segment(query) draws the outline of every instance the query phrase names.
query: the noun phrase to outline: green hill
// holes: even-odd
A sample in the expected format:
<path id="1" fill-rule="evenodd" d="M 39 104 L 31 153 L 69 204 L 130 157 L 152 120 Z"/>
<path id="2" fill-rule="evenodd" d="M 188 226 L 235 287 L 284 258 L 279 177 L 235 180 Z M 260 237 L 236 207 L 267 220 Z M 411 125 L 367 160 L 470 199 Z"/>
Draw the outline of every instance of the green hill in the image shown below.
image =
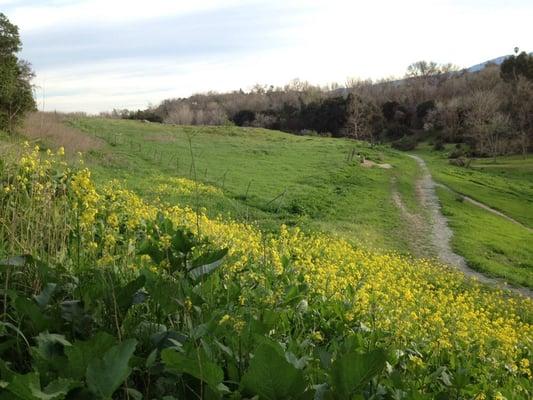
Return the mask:
<path id="1" fill-rule="evenodd" d="M 405 234 L 405 226 L 391 199 L 391 181 L 394 176 L 402 193 L 414 204 L 413 180 L 416 173 L 416 164 L 404 155 L 385 146 L 371 147 L 367 144 L 344 139 L 333 139 L 292 135 L 264 129 L 231 127 L 184 127 L 116 120 L 86 118 L 73 121 L 72 125 L 88 133 L 102 138 L 106 144 L 102 149 L 88 152 L 88 159 L 97 181 L 103 182 L 113 178 L 124 180 L 127 187 L 147 198 L 160 197 L 165 200 L 205 207 L 210 215 L 228 214 L 237 219 L 259 224 L 262 229 L 276 230 L 282 223 L 339 234 L 353 243 L 362 244 L 366 247 L 405 251 L 409 249 Z M 194 192 L 188 195 L 163 188 L 171 177 L 181 177 L 211 184 L 223 190 L 224 196 L 200 196 L 197 203 Z M 357 153 L 377 163 L 391 163 L 392 169 L 361 167 Z"/>

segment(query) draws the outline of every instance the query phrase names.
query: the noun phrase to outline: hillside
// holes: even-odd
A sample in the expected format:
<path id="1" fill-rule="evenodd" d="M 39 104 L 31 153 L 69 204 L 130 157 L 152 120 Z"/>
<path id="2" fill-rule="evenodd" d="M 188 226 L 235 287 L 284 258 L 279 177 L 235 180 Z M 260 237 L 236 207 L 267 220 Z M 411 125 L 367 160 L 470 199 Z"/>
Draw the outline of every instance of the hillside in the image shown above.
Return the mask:
<path id="1" fill-rule="evenodd" d="M 415 161 L 403 153 L 386 146 L 373 146 L 352 140 L 290 135 L 265 129 L 230 127 L 185 127 L 117 120 L 87 118 L 74 120 L 69 124 L 103 143 L 99 148 L 88 152 L 86 158 L 98 183 L 105 183 L 114 178 L 145 198 L 189 205 L 195 209 L 203 208 L 212 218 L 221 215 L 256 225 L 263 230 L 276 232 L 281 224 L 296 226 L 310 232 L 329 232 L 365 249 L 392 250 L 421 257 L 438 258 L 441 239 L 433 236 L 429 212 L 421 203 L 419 187 L 420 169 Z M 519 285 L 533 287 L 533 256 L 528 245 L 533 239 L 533 232 L 472 205 L 460 203 L 439 189 L 438 193 L 445 213 L 455 233 L 450 244 L 470 267 Z M 425 157 L 436 180 L 456 191 L 503 211 L 527 224 L 531 208 L 531 185 L 526 163 L 517 160 L 516 167 L 503 176 L 493 173 L 497 170 L 492 166 L 490 175 L 480 172 L 478 168 L 466 169 L 450 165 L 445 152 L 432 152 L 423 147 L 417 153 Z M 390 164 L 389 170 L 370 164 Z M 509 186 L 511 181 L 514 192 L 509 197 Z M 210 191 L 205 189 L 204 184 L 217 188 Z M 361 165 L 363 155 L 368 162 Z M 191 148 L 194 159 L 194 166 L 191 162 Z M 202 185 L 197 189 L 195 180 Z"/>
<path id="2" fill-rule="evenodd" d="M 344 240 L 311 230 L 318 216 L 310 216 L 307 230 L 282 226 L 270 233 L 248 223 L 226 217 L 212 218 L 196 206 L 237 204 L 265 217 L 266 227 L 287 218 L 286 212 L 276 217 L 269 209 L 257 210 L 244 199 L 226 198 L 221 186 L 165 176 L 162 188 L 153 173 L 162 158 L 146 149 L 131 153 L 125 149 L 156 135 L 162 129 L 178 138 L 189 129 L 84 119 L 72 124 L 97 131 L 110 145 L 87 155 L 87 167 L 65 160 L 63 149 L 52 151 L 13 142 L 2 147 L 3 160 L 0 199 L 2 205 L 1 254 L 12 256 L 0 262 L 10 277 L 8 319 L 17 322 L 17 330 L 11 335 L 11 323 L 4 323 L 8 343 L 21 342 L 18 332 L 36 347 L 31 353 L 20 346 L 3 347 L 2 354 L 13 362 L 1 372 L 7 387 L 4 398 L 39 399 L 45 394 L 55 398 L 90 398 L 96 392 L 103 398 L 128 398 L 130 392 L 141 398 L 168 396 L 223 398 L 258 395 L 262 398 L 305 398 L 323 392 L 332 398 L 368 398 L 383 393 L 431 399 L 441 392 L 458 398 L 477 396 L 527 398 L 531 391 L 529 361 L 531 350 L 533 304 L 529 300 L 474 282 L 455 270 L 435 262 L 357 248 Z M 271 140 L 289 146 L 309 164 L 344 142 L 310 138 L 290 138 L 278 133 L 227 128 L 206 128 L 197 132 L 198 146 L 214 145 L 222 151 L 235 138 L 246 143 L 250 134 L 256 146 L 247 146 L 247 153 Z M 268 182 L 295 183 L 279 170 L 265 169 L 262 196 L 271 197 Z M 391 171 L 351 165 L 353 175 L 375 179 Z M 384 160 L 400 162 L 406 157 L 391 151 Z M 140 183 L 142 197 L 122 187 Z M 117 133 L 131 133 L 132 145 Z M 335 229 L 336 220 L 331 218 L 323 225 Z M 227 185 L 242 190 L 238 179 Z M 196 169 L 205 159 L 199 151 Z M 234 166 L 221 158 L 222 166 Z"/>
<path id="3" fill-rule="evenodd" d="M 330 398 L 373 398 L 381 394 L 428 399 L 443 394 L 457 398 L 486 397 L 528 398 L 532 390 L 530 366 L 533 301 L 491 284 L 485 285 L 435 260 L 415 258 L 408 254 L 432 255 L 430 234 L 412 221 L 428 219 L 418 192 L 421 172 L 415 160 L 390 148 L 342 139 L 296 136 L 261 129 L 230 127 L 186 127 L 94 118 L 70 118 L 67 131 L 25 144 L 10 136 L 1 140 L 0 211 L 0 266 L 9 278 L 7 314 L 11 322 L 5 322 L 7 343 L 26 343 L 36 349 L 29 353 L 22 347 L 0 348 L 0 354 L 13 362 L 0 373 L 7 386 L 4 398 L 39 399 L 45 394 L 52 398 L 79 399 L 102 393 L 98 398 L 157 398 L 167 395 L 206 398 L 308 398 L 323 392 Z M 459 209 L 439 194 L 460 242 L 481 235 L 459 228 L 454 218 Z M 451 173 L 434 152 L 420 150 L 438 180 Z M 79 137 L 66 152 L 57 144 L 73 135 Z M 76 142 L 86 146 L 82 161 L 75 151 Z M 509 172 L 529 190 L 520 171 Z M 510 271 L 516 269 L 519 258 L 509 261 Z M 481 171 L 474 171 L 478 180 L 488 179 Z M 520 203 L 501 208 L 510 213 Z M 498 179 L 489 189 L 499 191 Z M 507 226 L 496 219 L 497 230 Z M 484 255 L 477 250 L 468 257 Z"/>
<path id="4" fill-rule="evenodd" d="M 162 200 L 207 208 L 209 214 L 215 216 L 220 213 L 255 224 L 268 231 L 277 230 L 280 224 L 297 225 L 307 229 L 318 229 L 340 235 L 353 243 L 361 244 L 369 248 L 409 251 L 408 242 L 405 238 L 405 226 L 391 199 L 392 177 L 409 202 L 413 204 L 413 177 L 416 173 L 416 164 L 400 153 L 383 146 L 370 147 L 366 144 L 352 141 L 292 135 L 268 130 L 232 127 L 188 127 L 148 124 L 130 121 L 95 119 L 76 120 L 72 125 L 105 140 L 109 147 L 88 153 L 87 162 L 91 164 L 97 182 L 105 182 L 113 178 L 124 180 L 125 186 L 148 198 L 159 196 Z M 214 185 L 223 191 L 223 195 L 201 196 L 197 203 L 194 194 L 173 189 L 168 180 L 180 177 Z M 378 163 L 387 163 L 394 167 L 390 169 L 362 167 L 358 154 Z M 191 147 L 194 158 L 194 170 L 191 161 Z"/>

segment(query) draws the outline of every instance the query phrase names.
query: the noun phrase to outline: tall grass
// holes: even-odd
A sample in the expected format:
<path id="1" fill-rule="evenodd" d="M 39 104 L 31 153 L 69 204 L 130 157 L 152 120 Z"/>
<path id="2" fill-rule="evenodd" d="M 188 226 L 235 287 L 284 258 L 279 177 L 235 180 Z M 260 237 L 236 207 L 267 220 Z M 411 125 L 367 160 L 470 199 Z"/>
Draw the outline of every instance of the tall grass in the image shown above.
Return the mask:
<path id="1" fill-rule="evenodd" d="M 25 150 L 20 154 L 12 148 L 1 153 L 0 174 L 0 254 L 4 256 L 12 254 L 31 254 L 47 261 L 51 256 L 58 261 L 64 255 L 72 223 L 73 214 L 67 189 L 67 175 L 68 169 L 62 158 L 63 149 L 57 155 L 48 150 L 45 161 L 41 162 L 40 148 L 36 146 L 31 150 L 28 143 Z M 19 158 L 19 163 L 13 160 Z"/>
<path id="2" fill-rule="evenodd" d="M 100 149 L 105 144 L 102 140 L 84 133 L 68 124 L 66 119 L 72 116 L 66 114 L 55 112 L 36 112 L 29 115 L 26 119 L 21 129 L 21 133 L 30 140 L 39 142 L 44 145 L 54 147 L 63 146 L 67 153 L 74 154 L 78 152 L 86 152 L 92 150 Z"/>

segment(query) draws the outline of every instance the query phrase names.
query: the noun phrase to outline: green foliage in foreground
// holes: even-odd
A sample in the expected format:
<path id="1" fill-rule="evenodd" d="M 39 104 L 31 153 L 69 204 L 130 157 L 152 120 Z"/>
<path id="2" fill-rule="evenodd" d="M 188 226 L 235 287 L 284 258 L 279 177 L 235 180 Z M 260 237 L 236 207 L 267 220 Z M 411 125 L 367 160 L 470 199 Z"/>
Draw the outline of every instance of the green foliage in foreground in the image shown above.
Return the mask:
<path id="1" fill-rule="evenodd" d="M 80 269 L 75 273 L 59 265 L 49 266 L 27 255 L 0 260 L 1 272 L 10 278 L 9 288 L 4 294 L 4 316 L 0 326 L 0 371 L 1 399 L 41 400 L 64 399 L 174 399 L 190 398 L 211 399 L 394 399 L 469 398 L 479 390 L 471 383 L 478 379 L 475 366 L 458 367 L 469 363 L 462 357 L 451 357 L 449 366 L 431 366 L 425 373 L 416 366 L 421 362 L 416 346 L 406 351 L 394 350 L 388 342 L 386 333 L 363 327 L 346 331 L 342 304 L 330 301 L 313 301 L 313 305 L 303 304 L 300 299 L 307 294 L 305 284 L 289 287 L 281 303 L 270 309 L 239 305 L 241 289 L 237 280 L 222 289 L 216 267 L 206 269 L 200 280 L 187 273 L 187 257 L 182 251 L 192 245 L 193 236 L 179 229 L 172 233 L 173 243 L 167 256 L 175 261 L 176 271 L 166 273 L 160 264 L 156 273 L 147 267 L 136 276 L 105 267 Z M 309 325 L 336 333 L 327 343 L 306 333 Z M 517 378 L 513 384 L 527 388 L 527 378 Z M 34 296 L 29 281 L 43 289 Z M 149 243 L 141 252 L 153 253 Z"/>
<path id="2" fill-rule="evenodd" d="M 18 165 L 0 162 L 1 201 L 2 224 L 0 253 L 13 253 L 18 247 L 49 258 L 46 263 L 28 254 L 0 259 L 0 390 L 0 399 L 32 400 L 73 399 L 338 399 L 446 399 L 471 398 L 481 393 L 490 397 L 526 398 L 531 392 L 530 341 L 516 336 L 530 337 L 529 302 L 490 291 L 486 308 L 495 307 L 487 315 L 501 315 L 498 306 L 512 314 L 507 321 L 514 322 L 493 347 L 491 336 L 483 358 L 471 354 L 476 348 L 462 346 L 454 339 L 428 354 L 422 335 L 415 341 L 412 333 L 403 339 L 376 324 L 387 303 L 387 291 L 372 299 L 370 323 L 364 324 L 360 313 L 349 316 L 355 302 L 363 302 L 362 287 L 350 286 L 336 297 L 311 291 L 308 270 L 300 268 L 291 255 L 279 256 L 283 273 L 276 273 L 276 265 L 264 257 L 250 259 L 243 269 L 233 269 L 226 248 L 196 235 L 160 211 L 151 214 L 137 197 L 123 192 L 129 201 L 121 201 L 110 191 L 95 193 L 86 170 L 72 172 L 60 158 L 42 158 L 37 148 L 21 157 Z M 430 285 L 421 275 L 418 280 L 434 295 L 438 292 L 452 302 L 459 295 L 464 303 L 480 301 L 486 290 L 462 279 L 447 288 L 446 283 L 459 277 L 437 269 Z M 509 371 L 496 361 L 506 348 L 511 354 Z M 379 272 L 363 278 L 359 284 L 380 284 Z M 407 318 L 428 323 L 435 314 L 420 318 L 413 312 Z M 144 217 L 129 228 L 132 218 L 141 212 Z M 332 263 L 329 273 L 341 272 L 340 266 Z M 95 208 L 95 198 L 110 206 Z M 513 335 L 511 349 L 501 346 Z M 327 244 L 322 241 L 319 250 L 327 250 Z M 467 307 L 469 315 L 480 310 Z M 370 263 L 370 259 L 362 258 L 358 263 Z M 386 255 L 389 264 L 396 256 Z M 238 279 L 245 274 L 254 279 Z"/>
<path id="3" fill-rule="evenodd" d="M 252 307 L 237 307 L 240 290 L 237 282 L 226 288 L 226 296 L 213 296 L 212 292 L 219 280 L 213 268 L 203 274 L 202 281 L 186 278 L 185 270 L 164 274 L 143 270 L 140 275 L 127 277 L 111 268 L 87 268 L 75 274 L 60 266 L 52 267 L 25 255 L 0 261 L 0 269 L 12 279 L 4 298 L 4 318 L 0 325 L 1 346 L 0 375 L 1 399 L 41 400 L 62 399 L 149 399 L 214 398 L 307 399 L 391 398 L 392 393 L 410 393 L 406 367 L 410 355 L 388 351 L 378 333 L 365 329 L 349 333 L 344 330 L 342 319 L 333 312 L 338 305 L 323 303 L 311 309 L 296 305 L 306 289 L 304 284 L 287 292 L 283 307 L 259 310 Z M 461 392 L 462 386 L 454 382 L 454 374 L 441 367 L 425 383 L 447 395 Z M 328 344 L 318 346 L 303 333 L 310 318 L 339 334 Z M 178 255 L 185 246 L 183 230 L 173 232 L 172 253 Z M 31 280 L 43 288 L 40 294 L 31 296 L 32 289 L 24 285 Z M 236 328 L 223 314 L 225 309 L 232 313 L 231 320 L 241 319 L 242 325 Z M 411 398 L 430 398 L 411 391 Z M 273 328 L 279 341 L 272 338 Z"/>

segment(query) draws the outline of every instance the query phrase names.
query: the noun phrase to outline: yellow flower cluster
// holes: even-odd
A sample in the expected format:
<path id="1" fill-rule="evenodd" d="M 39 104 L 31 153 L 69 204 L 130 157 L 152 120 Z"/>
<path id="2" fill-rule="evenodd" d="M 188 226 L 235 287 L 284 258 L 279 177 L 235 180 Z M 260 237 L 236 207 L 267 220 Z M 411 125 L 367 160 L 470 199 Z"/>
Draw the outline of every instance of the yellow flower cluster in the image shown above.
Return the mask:
<path id="1" fill-rule="evenodd" d="M 223 195 L 223 191 L 217 187 L 195 181 L 185 178 L 166 178 L 164 182 L 158 185 L 156 192 L 160 194 L 192 195 L 195 194 L 203 195 L 207 194 L 221 196 Z"/>
<path id="2" fill-rule="evenodd" d="M 122 265 L 133 265 L 147 262 L 136 256 L 139 241 L 148 224 L 154 221 L 160 212 L 177 226 L 183 226 L 208 239 L 216 246 L 230 248 L 224 270 L 225 278 L 231 280 L 240 279 L 243 287 L 264 286 L 273 277 L 280 282 L 290 282 L 300 275 L 310 289 L 308 301 L 310 306 L 316 301 L 339 301 L 346 305 L 345 318 L 347 325 L 356 321 L 374 329 L 389 333 L 398 345 L 408 346 L 413 342 L 424 355 L 424 360 L 412 359 L 413 364 L 423 365 L 427 357 L 449 351 L 474 357 L 495 368 L 511 365 L 519 373 L 531 377 L 529 358 L 533 352 L 533 301 L 485 287 L 444 266 L 429 260 L 417 260 L 391 253 L 379 254 L 354 247 L 345 241 L 323 234 L 306 234 L 296 228 L 281 227 L 278 235 L 265 234 L 252 225 L 219 218 L 210 218 L 189 208 L 162 204 L 149 204 L 130 191 L 122 189 L 115 181 L 97 192 L 88 169 L 83 169 L 71 175 L 70 186 L 84 239 L 83 248 L 100 258 L 100 264 L 114 263 L 120 260 Z M 21 168 L 30 172 L 39 170 L 48 160 L 39 160 L 35 154 L 20 160 Z M 265 304 L 280 304 L 284 295 L 283 286 L 279 284 L 262 298 Z M 177 179 L 168 184 L 193 189 L 197 184 Z M 225 316 L 220 323 L 231 322 L 237 331 L 242 328 L 242 322 Z M 247 304 L 249 292 L 243 291 L 242 304 Z M 322 334 L 317 331 L 313 337 L 319 342 Z M 162 242 L 163 247 L 170 245 L 167 236 Z M 206 189 L 215 193 L 218 189 Z"/>
<path id="3" fill-rule="evenodd" d="M 375 328 L 392 333 L 398 342 L 407 345 L 414 340 L 426 350 L 436 353 L 448 349 L 475 355 L 495 366 L 505 362 L 516 364 L 522 355 L 532 351 L 533 327 L 529 322 L 533 312 L 533 304 L 530 300 L 514 297 L 497 290 L 489 289 L 440 264 L 427 260 L 416 260 L 392 253 L 378 254 L 355 248 L 345 241 L 320 234 L 306 235 L 297 228 L 289 229 L 283 226 L 278 235 L 265 235 L 253 226 L 219 218 L 211 219 L 203 214 L 198 215 L 190 208 L 160 204 L 156 207 L 146 204 L 133 193 L 121 189 L 116 191 L 111 204 L 121 204 L 113 210 L 134 229 L 141 221 L 151 220 L 159 210 L 177 226 L 184 226 L 209 238 L 214 245 L 229 248 L 229 261 L 225 269 L 228 280 L 237 278 L 260 285 L 267 279 L 261 268 L 268 268 L 279 276 L 294 272 L 302 274 L 314 297 L 348 302 L 352 305 L 346 315 L 346 321 L 357 320 Z M 272 304 L 281 299 L 282 292 L 265 297 L 264 302 Z M 286 270 L 285 260 L 290 260 L 290 271 Z M 234 274 L 245 269 L 246 274 Z"/>

